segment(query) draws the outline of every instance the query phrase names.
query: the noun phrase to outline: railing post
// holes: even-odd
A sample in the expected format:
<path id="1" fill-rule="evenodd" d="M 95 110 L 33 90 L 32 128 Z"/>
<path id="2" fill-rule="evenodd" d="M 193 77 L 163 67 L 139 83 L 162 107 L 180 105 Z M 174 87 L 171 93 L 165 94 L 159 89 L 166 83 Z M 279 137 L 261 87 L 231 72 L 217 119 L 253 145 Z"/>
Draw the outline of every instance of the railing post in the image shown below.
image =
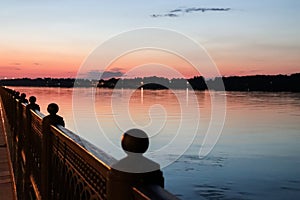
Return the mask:
<path id="1" fill-rule="evenodd" d="M 16 186 L 18 199 L 23 199 L 23 180 L 22 160 L 22 156 L 21 152 L 22 148 L 22 138 L 21 131 L 23 128 L 22 126 L 21 128 L 22 114 L 21 103 L 17 99 L 16 104 L 16 106 L 17 110 L 15 122 L 14 136 L 13 140 L 15 141 L 15 146 L 14 144 L 15 149 L 14 156 L 14 165 L 16 182 Z"/>
<path id="2" fill-rule="evenodd" d="M 109 200 L 114 200 L 133 199 L 133 187 L 144 185 L 158 185 L 162 187 L 164 186 L 164 179 L 161 172 L 159 164 L 156 163 L 143 156 L 143 152 L 144 154 L 148 148 L 149 144 L 149 140 L 145 132 L 141 130 L 137 129 L 132 129 L 123 134 L 121 143 L 124 151 L 126 152 L 127 156 L 111 166 L 111 170 L 109 173 L 107 185 L 107 196 Z"/>
<path id="3" fill-rule="evenodd" d="M 50 127 L 50 123 L 49 125 L 45 125 L 43 119 L 42 136 L 42 143 L 41 148 L 42 146 L 41 163 L 41 195 L 43 200 L 47 200 L 50 199 L 50 179 L 49 175 L 50 169 L 50 163 L 51 157 L 50 152 L 51 154 L 50 145 L 50 133 L 51 135 Z"/>
<path id="4" fill-rule="evenodd" d="M 42 193 L 42 198 L 45 200 L 51 199 L 53 187 L 52 180 L 52 170 L 51 172 L 52 166 L 52 153 L 53 143 L 52 138 L 51 125 L 60 125 L 65 126 L 63 118 L 55 114 L 58 112 L 59 108 L 57 104 L 53 103 L 52 103 L 48 105 L 47 110 L 49 113 L 49 115 L 43 118 L 42 123 L 42 144 L 41 173 L 42 183 L 41 181 Z"/>
<path id="5" fill-rule="evenodd" d="M 26 107 L 26 114 L 25 129 L 24 146 L 24 150 L 26 158 L 25 165 L 25 185 L 24 190 L 26 194 L 25 195 L 26 199 L 30 199 L 31 193 L 32 189 L 31 191 L 32 185 L 30 180 L 31 170 L 31 164 L 32 162 L 30 154 L 30 142 L 31 142 L 29 138 L 31 133 L 31 115 L 30 110 Z"/>

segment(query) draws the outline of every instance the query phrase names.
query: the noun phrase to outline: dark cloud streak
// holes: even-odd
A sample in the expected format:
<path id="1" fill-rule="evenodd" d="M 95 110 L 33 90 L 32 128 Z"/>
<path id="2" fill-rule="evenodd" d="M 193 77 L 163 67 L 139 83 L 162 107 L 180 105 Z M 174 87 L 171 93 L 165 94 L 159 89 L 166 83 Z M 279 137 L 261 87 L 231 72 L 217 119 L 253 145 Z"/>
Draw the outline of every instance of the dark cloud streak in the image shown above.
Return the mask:
<path id="1" fill-rule="evenodd" d="M 169 13 L 179 12 L 183 12 L 183 10 L 181 9 L 175 9 L 168 12 L 171 12 Z"/>
<path id="2" fill-rule="evenodd" d="M 0 66 L 0 69 L 5 70 L 17 71 L 21 70 L 21 68 L 14 66 Z"/>
<path id="3" fill-rule="evenodd" d="M 150 16 L 154 18 L 161 17 L 178 17 L 184 14 L 184 13 L 201 12 L 203 13 L 208 11 L 217 12 L 226 12 L 231 10 L 231 8 L 204 8 L 198 7 L 200 8 L 194 7 L 190 7 L 192 8 L 180 9 L 174 9 L 169 11 L 168 13 L 164 14 L 153 14 Z"/>
<path id="4" fill-rule="evenodd" d="M 81 78 L 83 78 L 95 80 L 102 79 L 117 78 L 121 77 L 125 74 L 121 71 L 117 71 L 116 69 L 113 69 L 113 71 L 105 71 L 93 70 L 89 71 L 86 73 L 81 74 Z"/>
<path id="5" fill-rule="evenodd" d="M 13 65 L 18 66 L 22 64 L 17 62 L 15 63 L 10 64 Z"/>
<path id="6" fill-rule="evenodd" d="M 214 11 L 230 11 L 230 8 L 188 8 L 183 11 L 187 13 L 193 12 L 197 12 L 201 11 L 199 12 Z"/>
<path id="7" fill-rule="evenodd" d="M 179 17 L 179 15 L 171 13 L 167 13 L 169 14 L 162 14 L 164 15 L 158 14 L 154 14 L 150 16 L 154 18 L 161 17 Z"/>

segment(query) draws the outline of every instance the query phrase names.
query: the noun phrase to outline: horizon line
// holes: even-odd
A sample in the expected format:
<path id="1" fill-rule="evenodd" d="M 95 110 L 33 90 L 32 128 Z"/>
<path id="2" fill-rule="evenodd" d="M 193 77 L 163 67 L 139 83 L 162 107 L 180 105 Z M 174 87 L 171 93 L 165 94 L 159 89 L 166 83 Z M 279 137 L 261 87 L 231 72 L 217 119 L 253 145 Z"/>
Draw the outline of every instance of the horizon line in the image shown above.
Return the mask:
<path id="1" fill-rule="evenodd" d="M 298 72 L 283 74 L 284 73 L 271 74 L 257 74 L 239 75 L 224 75 L 213 77 L 207 77 L 209 78 L 200 75 L 196 75 L 192 77 L 186 78 L 180 77 L 176 77 L 168 78 L 163 76 L 159 76 L 153 75 L 154 76 L 149 76 L 137 77 L 139 76 L 133 77 L 120 77 L 114 76 L 116 77 L 103 78 L 99 77 L 99 79 L 93 79 L 86 77 L 77 78 L 75 77 L 34 77 L 20 77 L 16 78 L 14 77 L 10 78 L 4 77 L 5 78 L 0 78 L 1 82 L 3 80 L 9 80 L 28 79 L 32 79 L 30 80 L 39 79 L 73 79 L 78 80 L 80 79 L 94 81 L 104 80 L 108 80 L 113 78 L 118 79 L 127 79 L 146 78 L 153 77 L 169 79 L 169 80 L 174 79 L 191 79 L 197 77 L 202 77 L 206 79 L 213 79 L 221 77 L 227 78 L 228 77 L 238 77 L 257 76 L 277 76 L 281 75 L 288 76 L 295 74 L 299 74 L 300 72 L 300 71 Z"/>

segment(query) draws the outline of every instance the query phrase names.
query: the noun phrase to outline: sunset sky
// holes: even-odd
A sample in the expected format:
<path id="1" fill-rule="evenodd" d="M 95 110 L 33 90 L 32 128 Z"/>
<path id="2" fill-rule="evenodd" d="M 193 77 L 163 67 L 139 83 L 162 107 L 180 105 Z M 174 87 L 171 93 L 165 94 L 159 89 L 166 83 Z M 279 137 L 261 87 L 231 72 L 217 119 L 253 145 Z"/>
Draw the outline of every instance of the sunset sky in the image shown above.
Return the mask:
<path id="1" fill-rule="evenodd" d="M 300 72 L 300 1 L 296 0 L 177 0 L 163 1 L 159 0 L 145 1 L 136 0 L 128 1 L 101 1 L 97 0 L 77 1 L 70 0 L 50 1 L 36 1 L 32 0 L 24 1 L 1 1 L 0 12 L 0 71 L 0 79 L 6 78 L 39 77 L 77 77 L 78 70 L 89 54 L 103 42 L 120 33 L 134 29 L 146 27 L 155 27 L 174 30 L 193 39 L 205 48 L 217 66 L 222 75 L 280 74 L 288 74 Z M 137 63 L 136 57 L 132 55 L 121 60 L 111 69 L 113 73 L 120 74 L 126 73 L 131 66 Z M 182 62 L 180 66 L 175 66 L 176 70 L 187 72 L 185 76 L 193 76 L 195 72 Z M 141 71 L 137 75 L 144 76 L 149 75 L 149 70 Z M 210 10 L 212 8 L 218 8 L 224 10 Z M 208 10 L 202 10 L 198 8 L 204 8 Z M 139 59 L 144 58 L 140 54 Z M 171 58 L 160 56 L 165 59 Z"/>

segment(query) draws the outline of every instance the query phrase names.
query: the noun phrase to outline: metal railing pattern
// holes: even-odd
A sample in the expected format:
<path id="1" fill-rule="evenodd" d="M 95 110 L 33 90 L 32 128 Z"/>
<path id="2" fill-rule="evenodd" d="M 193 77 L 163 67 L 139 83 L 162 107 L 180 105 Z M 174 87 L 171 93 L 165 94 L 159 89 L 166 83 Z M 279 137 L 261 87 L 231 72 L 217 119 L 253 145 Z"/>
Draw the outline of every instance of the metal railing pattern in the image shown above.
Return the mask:
<path id="1" fill-rule="evenodd" d="M 112 176 L 113 171 L 110 166 L 117 161 L 112 157 L 62 126 L 50 126 L 50 129 L 45 132 L 42 127 L 44 115 L 38 111 L 34 111 L 26 109 L 26 105 L 15 98 L 13 91 L 7 88 L 0 87 L 0 93 L 6 116 L 11 131 L 7 134 L 9 147 L 16 184 L 18 199 L 64 199 L 68 200 L 83 199 L 98 199 L 102 200 L 111 199 L 109 192 L 118 192 L 119 188 L 107 189 L 114 186 Z M 158 184 L 146 185 L 135 185 L 129 182 L 124 182 L 124 188 L 131 188 L 125 199 L 136 199 L 140 200 L 147 199 L 178 199 L 162 188 L 163 184 L 163 178 L 161 172 L 159 172 Z"/>

